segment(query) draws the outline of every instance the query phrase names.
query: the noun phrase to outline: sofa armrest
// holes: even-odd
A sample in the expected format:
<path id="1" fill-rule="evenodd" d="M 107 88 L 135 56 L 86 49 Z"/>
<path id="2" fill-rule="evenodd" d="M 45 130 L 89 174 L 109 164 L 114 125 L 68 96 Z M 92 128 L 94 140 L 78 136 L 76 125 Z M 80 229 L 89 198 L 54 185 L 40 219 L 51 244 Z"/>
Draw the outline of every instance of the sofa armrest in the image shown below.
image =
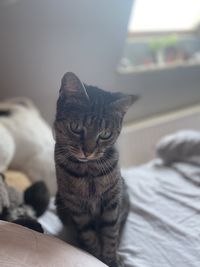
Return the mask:
<path id="1" fill-rule="evenodd" d="M 54 237 L 49 236 L 38 233 L 29 229 L 16 224 L 0 221 L 0 266 L 3 267 L 44 267 L 54 267 L 52 266 L 61 267 L 105 267 L 106 265 L 87 253 L 80 250 Z"/>

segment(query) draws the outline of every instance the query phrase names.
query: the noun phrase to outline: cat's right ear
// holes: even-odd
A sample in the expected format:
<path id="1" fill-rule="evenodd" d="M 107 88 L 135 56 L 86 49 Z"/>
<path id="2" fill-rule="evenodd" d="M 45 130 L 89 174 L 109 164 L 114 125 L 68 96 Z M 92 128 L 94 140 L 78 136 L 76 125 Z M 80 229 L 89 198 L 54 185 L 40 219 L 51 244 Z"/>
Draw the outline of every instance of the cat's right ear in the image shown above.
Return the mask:
<path id="1" fill-rule="evenodd" d="M 60 91 L 59 90 L 60 95 L 69 96 L 67 95 L 84 96 L 88 99 L 89 99 L 86 89 L 84 85 L 80 80 L 75 74 L 71 72 L 67 72 L 63 77 L 61 82 L 61 86 Z"/>

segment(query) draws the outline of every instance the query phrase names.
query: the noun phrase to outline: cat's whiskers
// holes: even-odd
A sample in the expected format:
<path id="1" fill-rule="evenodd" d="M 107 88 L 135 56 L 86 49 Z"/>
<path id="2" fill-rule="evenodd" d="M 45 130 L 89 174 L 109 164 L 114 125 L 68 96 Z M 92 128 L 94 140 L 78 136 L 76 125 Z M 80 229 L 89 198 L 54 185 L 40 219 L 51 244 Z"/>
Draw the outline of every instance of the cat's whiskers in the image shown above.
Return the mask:
<path id="1" fill-rule="evenodd" d="M 106 159 L 102 158 L 102 163 L 106 165 L 105 166 L 109 169 L 112 167 L 111 162 L 110 164 L 109 159 Z"/>
<path id="2" fill-rule="evenodd" d="M 56 157 L 58 158 L 59 162 L 63 164 L 64 163 L 66 163 L 66 160 L 72 155 L 67 151 L 66 150 L 61 153 L 59 152 L 55 153 Z M 66 153 L 63 153 L 64 152 Z"/>
<path id="3" fill-rule="evenodd" d="M 105 164 L 105 165 L 108 169 L 109 170 L 113 168 L 113 167 L 109 159 L 106 159 L 102 158 L 102 163 Z M 109 178 L 108 180 L 108 176 L 106 176 L 107 178 L 107 182 L 111 181 L 110 180 Z"/>
<path id="4" fill-rule="evenodd" d="M 110 182 L 109 181 L 109 179 L 106 173 L 106 170 L 104 166 L 103 165 L 103 161 L 102 163 L 101 159 L 99 159 L 99 165 L 101 168 L 103 175 L 106 179 L 106 183 Z"/>

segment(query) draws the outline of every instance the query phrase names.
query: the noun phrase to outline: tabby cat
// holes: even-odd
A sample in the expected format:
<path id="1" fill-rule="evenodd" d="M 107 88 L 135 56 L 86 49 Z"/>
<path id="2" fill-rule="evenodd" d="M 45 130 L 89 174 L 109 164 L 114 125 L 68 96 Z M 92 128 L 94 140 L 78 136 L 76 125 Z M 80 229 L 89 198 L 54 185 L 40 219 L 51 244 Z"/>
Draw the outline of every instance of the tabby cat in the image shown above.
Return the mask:
<path id="1" fill-rule="evenodd" d="M 56 200 L 57 211 L 60 218 L 65 225 L 70 217 L 75 226 L 80 247 L 86 250 L 98 258 L 111 267 L 119 267 L 124 265 L 121 260 L 117 255 L 117 251 L 119 240 L 119 235 L 128 213 L 129 202 L 124 181 L 121 175 L 118 163 L 118 153 L 114 145 L 118 137 L 121 130 L 123 117 L 131 104 L 136 100 L 136 96 L 107 92 L 98 88 L 84 84 L 72 73 L 66 73 L 62 80 L 60 94 L 57 103 L 57 111 L 54 125 L 56 142 L 55 149 L 55 155 L 56 171 L 58 188 Z"/>

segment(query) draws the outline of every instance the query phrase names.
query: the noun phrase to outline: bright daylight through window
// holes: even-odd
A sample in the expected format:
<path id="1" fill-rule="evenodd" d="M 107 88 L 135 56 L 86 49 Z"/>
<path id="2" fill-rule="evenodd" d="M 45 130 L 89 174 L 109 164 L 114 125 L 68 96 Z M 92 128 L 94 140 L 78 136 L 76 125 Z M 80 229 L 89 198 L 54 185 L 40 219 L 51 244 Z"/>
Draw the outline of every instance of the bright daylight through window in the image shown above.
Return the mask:
<path id="1" fill-rule="evenodd" d="M 129 72 L 153 70 L 183 66 L 188 66 L 200 63 L 200 1 L 198 0 L 135 0 L 133 5 L 128 30 L 128 34 L 124 50 L 123 56 L 118 67 L 120 72 Z"/>

